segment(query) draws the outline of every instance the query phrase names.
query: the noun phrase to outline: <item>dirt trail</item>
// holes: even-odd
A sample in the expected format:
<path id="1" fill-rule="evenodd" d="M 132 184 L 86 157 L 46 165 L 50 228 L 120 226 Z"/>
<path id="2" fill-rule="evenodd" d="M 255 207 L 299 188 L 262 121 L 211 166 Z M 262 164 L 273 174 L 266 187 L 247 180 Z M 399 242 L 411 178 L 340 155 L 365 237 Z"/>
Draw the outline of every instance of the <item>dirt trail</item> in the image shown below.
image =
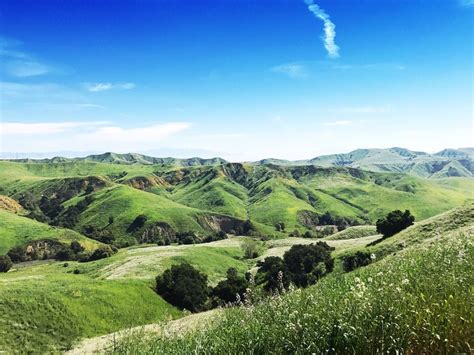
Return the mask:
<path id="1" fill-rule="evenodd" d="M 172 321 L 162 323 L 150 324 L 127 329 L 97 337 L 82 340 L 76 347 L 66 353 L 66 355 L 80 355 L 98 353 L 102 353 L 113 345 L 113 343 L 125 337 L 134 333 L 147 333 L 147 335 L 154 334 L 157 336 L 170 336 L 174 334 L 178 334 L 202 327 L 214 320 L 222 311 L 218 309 L 194 314 Z"/>

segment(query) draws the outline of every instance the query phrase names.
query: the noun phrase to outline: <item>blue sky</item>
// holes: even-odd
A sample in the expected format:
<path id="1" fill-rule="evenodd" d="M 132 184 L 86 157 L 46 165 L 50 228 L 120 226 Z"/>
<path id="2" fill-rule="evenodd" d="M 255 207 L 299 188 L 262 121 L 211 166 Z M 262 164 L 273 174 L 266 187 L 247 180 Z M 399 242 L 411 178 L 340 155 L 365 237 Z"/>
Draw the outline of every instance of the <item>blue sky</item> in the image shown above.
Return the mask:
<path id="1" fill-rule="evenodd" d="M 0 152 L 77 152 L 71 154 L 110 151 L 182 156 L 220 156 L 232 160 L 249 160 L 271 157 L 294 159 L 310 158 L 319 154 L 346 152 L 358 148 L 399 146 L 433 152 L 448 147 L 474 146 L 473 113 L 473 0 L 258 0 L 187 1 L 169 0 L 30 0 L 0 1 Z"/>

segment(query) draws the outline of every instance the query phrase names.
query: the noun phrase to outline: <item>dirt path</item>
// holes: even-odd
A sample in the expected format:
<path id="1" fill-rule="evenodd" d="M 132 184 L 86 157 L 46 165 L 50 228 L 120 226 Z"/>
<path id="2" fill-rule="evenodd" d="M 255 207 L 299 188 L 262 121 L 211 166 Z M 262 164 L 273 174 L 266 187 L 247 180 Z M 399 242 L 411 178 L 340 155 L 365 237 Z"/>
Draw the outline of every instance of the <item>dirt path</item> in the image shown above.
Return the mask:
<path id="1" fill-rule="evenodd" d="M 210 311 L 194 314 L 175 320 L 163 323 L 150 324 L 127 329 L 101 336 L 82 340 L 75 348 L 65 353 L 68 355 L 80 355 L 98 353 L 102 352 L 113 345 L 113 343 L 123 338 L 136 332 L 151 334 L 156 334 L 156 336 L 169 336 L 177 333 L 181 334 L 188 331 L 202 327 L 209 323 L 218 316 L 221 310 L 216 309 Z"/>

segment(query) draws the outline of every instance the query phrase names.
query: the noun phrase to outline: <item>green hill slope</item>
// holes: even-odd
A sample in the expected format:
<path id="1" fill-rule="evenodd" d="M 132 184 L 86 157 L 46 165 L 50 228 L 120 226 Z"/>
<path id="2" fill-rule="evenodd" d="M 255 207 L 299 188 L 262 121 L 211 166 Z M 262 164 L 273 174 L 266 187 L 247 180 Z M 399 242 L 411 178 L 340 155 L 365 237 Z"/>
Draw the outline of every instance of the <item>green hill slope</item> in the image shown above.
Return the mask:
<path id="1" fill-rule="evenodd" d="M 389 255 L 382 260 L 349 273 L 335 273 L 324 278 L 312 287 L 269 298 L 259 304 L 228 309 L 212 323 L 204 328 L 180 336 L 164 337 L 132 335 L 113 347 L 114 353 L 162 353 L 185 354 L 196 352 L 200 349 L 209 349 L 210 354 L 229 353 L 381 353 L 468 353 L 473 339 L 471 328 L 474 322 L 471 293 L 474 280 L 472 269 L 474 250 L 472 239 L 474 231 L 473 206 L 469 206 L 432 219 L 423 224 L 406 231 L 404 238 L 417 239 L 401 252 Z M 422 227 L 433 230 L 446 222 L 452 227 L 440 234 L 433 233 L 431 238 L 419 237 L 417 232 L 424 232 Z M 467 214 L 460 222 L 452 219 Z"/>
<path id="2" fill-rule="evenodd" d="M 21 347 L 22 352 L 41 353 L 54 353 L 68 349 L 80 338 L 103 334 L 129 327 L 178 317 L 181 313 L 162 300 L 146 283 L 129 281 L 95 280 L 85 276 L 72 274 L 72 269 L 63 267 L 63 262 L 53 264 L 39 265 L 12 271 L 0 276 L 0 307 L 2 314 L 0 325 L 0 351 L 15 353 Z"/>
<path id="3" fill-rule="evenodd" d="M 89 251 L 94 249 L 101 244 L 94 240 L 88 238 L 74 231 L 66 229 L 54 227 L 36 221 L 4 210 L 0 210 L 0 255 L 4 254 L 14 247 L 24 245 L 31 241 L 47 239 L 55 240 L 65 244 L 69 244 L 74 240 L 78 241 Z"/>

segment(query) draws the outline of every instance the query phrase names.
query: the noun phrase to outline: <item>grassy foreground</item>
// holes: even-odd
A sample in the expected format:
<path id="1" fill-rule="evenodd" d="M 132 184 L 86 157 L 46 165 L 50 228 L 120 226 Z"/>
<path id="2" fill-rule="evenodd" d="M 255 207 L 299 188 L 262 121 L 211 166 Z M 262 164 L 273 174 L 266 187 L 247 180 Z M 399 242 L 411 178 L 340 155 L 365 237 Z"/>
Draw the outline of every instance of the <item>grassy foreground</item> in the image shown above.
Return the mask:
<path id="1" fill-rule="evenodd" d="M 164 338 L 132 335 L 116 345 L 112 351 L 116 353 L 176 354 L 203 353 L 219 354 L 224 353 L 247 353 L 251 354 L 270 353 L 428 353 L 470 353 L 474 340 L 472 329 L 474 320 L 472 291 L 474 283 L 474 244 L 472 239 L 474 232 L 472 227 L 460 233 L 456 231 L 435 237 L 401 251 L 369 266 L 347 274 L 335 274 L 327 277 L 315 286 L 268 299 L 260 304 L 228 309 L 217 324 L 206 329 L 179 336 Z"/>

